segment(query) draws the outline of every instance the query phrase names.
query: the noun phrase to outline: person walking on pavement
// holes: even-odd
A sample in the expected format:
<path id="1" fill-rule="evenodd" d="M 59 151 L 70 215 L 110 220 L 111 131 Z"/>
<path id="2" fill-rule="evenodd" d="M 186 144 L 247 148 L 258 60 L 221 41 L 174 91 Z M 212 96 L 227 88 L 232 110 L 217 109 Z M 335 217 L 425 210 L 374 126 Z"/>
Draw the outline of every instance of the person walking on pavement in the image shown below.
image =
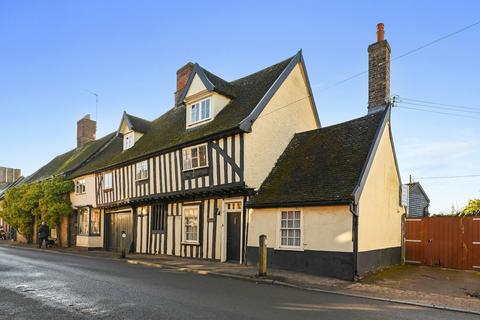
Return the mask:
<path id="1" fill-rule="evenodd" d="M 42 222 L 38 232 L 39 246 L 39 248 L 42 248 L 43 243 L 45 240 L 45 248 L 48 248 L 48 240 L 49 232 L 50 232 L 49 228 L 45 223 L 43 220 Z"/>

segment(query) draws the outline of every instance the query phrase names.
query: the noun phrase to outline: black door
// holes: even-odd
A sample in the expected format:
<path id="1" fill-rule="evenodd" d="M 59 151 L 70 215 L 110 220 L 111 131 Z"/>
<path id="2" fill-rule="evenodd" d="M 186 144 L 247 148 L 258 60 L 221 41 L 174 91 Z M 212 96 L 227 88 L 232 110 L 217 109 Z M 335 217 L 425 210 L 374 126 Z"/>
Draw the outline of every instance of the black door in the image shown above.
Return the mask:
<path id="1" fill-rule="evenodd" d="M 122 248 L 122 244 L 126 249 L 128 253 L 133 239 L 133 214 L 129 211 L 125 212 L 111 213 L 107 214 L 107 220 L 106 224 L 107 228 L 107 250 L 112 251 L 120 251 Z M 122 232 L 126 232 L 126 237 L 122 239 Z"/>
<path id="2" fill-rule="evenodd" d="M 74 210 L 69 218 L 69 228 L 68 226 L 69 231 L 68 234 L 68 238 L 69 246 L 76 246 L 76 239 L 78 227 L 78 211 L 76 210 Z"/>
<path id="3" fill-rule="evenodd" d="M 240 261 L 240 249 L 241 227 L 241 217 L 240 212 L 231 212 L 227 214 L 227 256 L 227 260 Z"/>

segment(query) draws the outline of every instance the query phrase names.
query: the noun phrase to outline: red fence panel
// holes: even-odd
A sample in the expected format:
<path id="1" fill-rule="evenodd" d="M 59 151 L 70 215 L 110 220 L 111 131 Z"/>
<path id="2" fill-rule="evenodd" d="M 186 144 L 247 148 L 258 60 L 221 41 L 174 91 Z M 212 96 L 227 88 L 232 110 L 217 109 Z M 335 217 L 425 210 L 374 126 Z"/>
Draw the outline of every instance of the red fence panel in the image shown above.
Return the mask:
<path id="1" fill-rule="evenodd" d="M 405 225 L 405 259 L 406 263 L 420 264 L 431 266 L 438 266 L 448 268 L 480 270 L 480 217 L 473 217 L 437 217 L 415 218 L 407 218 Z"/>

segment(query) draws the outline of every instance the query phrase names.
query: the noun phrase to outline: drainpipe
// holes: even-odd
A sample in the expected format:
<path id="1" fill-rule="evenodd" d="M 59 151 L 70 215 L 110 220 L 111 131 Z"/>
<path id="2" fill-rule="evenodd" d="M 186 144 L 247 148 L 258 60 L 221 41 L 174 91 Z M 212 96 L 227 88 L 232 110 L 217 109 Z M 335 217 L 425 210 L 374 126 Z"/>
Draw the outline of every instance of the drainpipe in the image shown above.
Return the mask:
<path id="1" fill-rule="evenodd" d="M 350 205 L 350 211 L 352 214 L 352 230 L 353 252 L 353 279 L 355 282 L 358 278 L 358 262 L 357 264 L 358 258 L 358 205 L 355 200 Z"/>

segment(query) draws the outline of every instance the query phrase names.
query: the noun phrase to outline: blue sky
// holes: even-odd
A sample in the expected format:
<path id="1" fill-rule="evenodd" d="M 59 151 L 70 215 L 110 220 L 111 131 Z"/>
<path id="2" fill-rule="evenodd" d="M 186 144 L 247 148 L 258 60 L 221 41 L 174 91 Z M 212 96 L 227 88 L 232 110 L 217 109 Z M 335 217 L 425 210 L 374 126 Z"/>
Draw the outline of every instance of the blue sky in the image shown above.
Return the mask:
<path id="1" fill-rule="evenodd" d="M 30 174 L 54 157 L 75 147 L 76 121 L 88 113 L 95 114 L 95 100 L 86 90 L 100 93 L 98 138 L 117 129 L 123 111 L 149 119 L 154 119 L 171 107 L 175 88 L 175 71 L 188 61 L 194 61 L 227 80 L 235 79 L 277 62 L 303 50 L 321 121 L 324 126 L 365 115 L 367 100 L 367 74 L 334 87 L 330 85 L 367 69 L 367 46 L 375 40 L 376 22 L 385 22 L 386 37 L 392 48 L 392 58 L 479 20 L 480 2 L 476 1 L 286 1 L 198 2 L 178 1 L 174 4 L 164 4 L 158 1 L 0 1 L 0 118 L 4 138 L 0 140 L 0 165 L 21 168 L 25 174 Z M 471 118 L 394 108 L 393 113 L 393 133 L 403 180 L 407 181 L 409 173 L 416 177 L 447 176 L 480 174 L 480 113 L 461 113 Z M 391 92 L 402 97 L 480 108 L 480 83 L 479 79 L 480 25 L 391 63 Z M 432 211 L 449 210 L 452 205 L 463 206 L 469 198 L 480 197 L 480 178 L 420 180 L 430 196 Z"/>

